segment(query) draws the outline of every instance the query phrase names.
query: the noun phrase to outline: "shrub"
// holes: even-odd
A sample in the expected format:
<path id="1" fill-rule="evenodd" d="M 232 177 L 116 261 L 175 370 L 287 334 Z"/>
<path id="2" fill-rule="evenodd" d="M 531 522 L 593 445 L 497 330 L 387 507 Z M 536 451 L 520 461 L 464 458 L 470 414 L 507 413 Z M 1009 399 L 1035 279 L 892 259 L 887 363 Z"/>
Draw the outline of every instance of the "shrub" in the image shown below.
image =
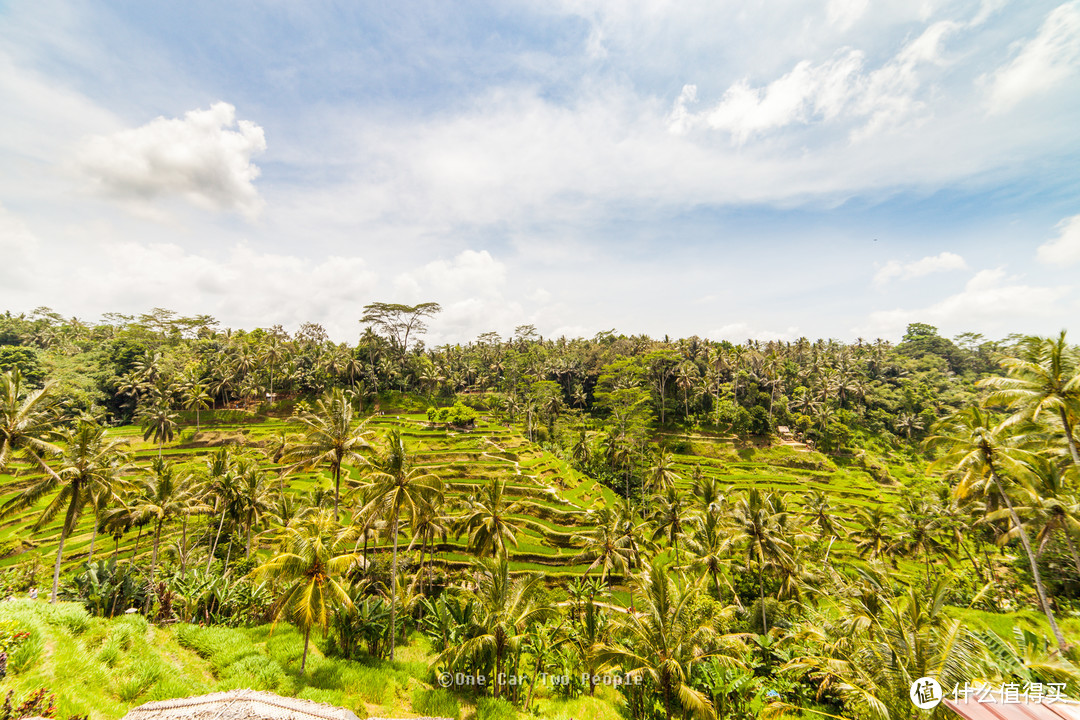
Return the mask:
<path id="1" fill-rule="evenodd" d="M 41 657 L 44 647 L 44 643 L 39 632 L 32 630 L 29 635 L 14 651 L 9 654 L 8 665 L 9 670 L 21 674 L 35 665 Z"/>
<path id="2" fill-rule="evenodd" d="M 261 655 L 249 655 L 242 658 L 225 669 L 223 676 L 223 682 L 230 687 L 237 688 L 247 688 L 264 691 L 276 691 L 280 686 L 285 678 L 285 673 L 281 666 L 274 660 Z"/>
<path id="3" fill-rule="evenodd" d="M 418 688 L 412 693 L 412 701 L 413 711 L 419 714 L 432 717 L 450 718 L 454 720 L 460 720 L 461 710 L 456 698 L 445 688 L 428 689 Z"/>
<path id="4" fill-rule="evenodd" d="M 502 698 L 494 698 L 484 697 L 479 700 L 476 712 L 476 720 L 516 720 L 517 714 L 513 707 L 509 702 Z"/>

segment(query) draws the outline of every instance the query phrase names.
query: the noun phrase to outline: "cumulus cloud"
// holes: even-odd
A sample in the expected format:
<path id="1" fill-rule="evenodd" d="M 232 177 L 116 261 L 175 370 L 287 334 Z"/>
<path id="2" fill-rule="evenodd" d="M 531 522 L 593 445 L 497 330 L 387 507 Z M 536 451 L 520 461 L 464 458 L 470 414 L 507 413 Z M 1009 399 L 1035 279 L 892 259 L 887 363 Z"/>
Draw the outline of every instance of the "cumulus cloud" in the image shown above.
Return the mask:
<path id="1" fill-rule="evenodd" d="M 697 86 L 685 85 L 668 118 L 671 132 L 682 133 L 697 126 L 729 132 L 735 144 L 742 144 L 753 136 L 795 124 L 829 121 L 841 116 L 865 122 L 852 133 L 858 139 L 885 127 L 905 122 L 925 106 L 916 94 L 923 82 L 919 68 L 927 64 L 940 65 L 945 62 L 941 53 L 942 39 L 962 25 L 951 21 L 940 21 L 931 25 L 886 63 L 871 71 L 864 70 L 865 54 L 859 50 L 847 48 L 839 51 L 830 59 L 816 64 L 807 59 L 797 63 L 791 71 L 762 87 L 753 87 L 744 79 L 730 86 L 717 104 L 698 113 L 691 112 L 688 106 L 697 101 Z"/>
<path id="2" fill-rule="evenodd" d="M 894 279 L 912 279 L 939 272 L 967 269 L 967 265 L 962 257 L 954 253 L 945 251 L 935 256 L 928 256 L 916 261 L 904 263 L 897 260 L 891 260 L 874 275 L 874 284 L 883 285 Z"/>
<path id="3" fill-rule="evenodd" d="M 1080 260 L 1080 215 L 1074 215 L 1061 221 L 1057 226 L 1060 234 L 1039 247 L 1037 253 L 1038 260 L 1045 263 L 1063 265 L 1072 265 Z"/>
<path id="4" fill-rule="evenodd" d="M 1035 37 L 1023 44 L 1013 60 L 999 69 L 992 75 L 988 101 L 991 112 L 1004 112 L 1031 96 L 1044 93 L 1052 89 L 1080 68 L 1080 0 L 1075 0 L 1055 8 L 1046 18 Z"/>
<path id="5" fill-rule="evenodd" d="M 188 111 L 182 119 L 159 117 L 140 127 L 92 137 L 84 142 L 77 156 L 78 167 L 105 194 L 120 199 L 144 204 L 157 198 L 182 197 L 201 207 L 220 210 L 237 210 L 250 217 L 257 215 L 263 203 L 254 183 L 260 172 L 250 159 L 267 148 L 263 129 L 249 120 L 237 120 L 234 106 L 220 101 L 206 110 Z"/>
<path id="6" fill-rule="evenodd" d="M 917 309 L 899 309 L 873 312 L 869 317 L 869 326 L 852 330 L 859 335 L 875 337 L 899 337 L 910 322 L 926 322 L 956 331 L 978 328 L 984 332 L 1007 332 L 1020 327 L 1030 327 L 1034 319 L 1052 318 L 1060 315 L 1063 299 L 1072 291 L 1069 286 L 1036 286 L 1024 284 L 1014 277 L 1007 276 L 1003 268 L 980 270 L 965 284 L 963 290 L 929 306 Z"/>

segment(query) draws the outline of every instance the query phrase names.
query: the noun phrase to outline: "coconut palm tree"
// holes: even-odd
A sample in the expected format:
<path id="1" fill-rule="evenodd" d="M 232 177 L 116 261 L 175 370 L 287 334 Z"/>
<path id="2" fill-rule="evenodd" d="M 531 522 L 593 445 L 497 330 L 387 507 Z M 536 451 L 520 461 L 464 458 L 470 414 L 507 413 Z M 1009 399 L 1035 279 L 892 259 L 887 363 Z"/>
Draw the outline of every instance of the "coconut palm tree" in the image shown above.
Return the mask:
<path id="1" fill-rule="evenodd" d="M 75 529 L 81 516 L 89 503 L 100 502 L 108 495 L 112 501 L 120 501 L 115 493 L 120 475 L 126 463 L 126 456 L 121 452 L 122 441 L 106 438 L 104 427 L 81 419 L 74 429 L 66 430 L 62 436 L 63 451 L 56 468 L 49 468 L 47 472 L 19 494 L 0 507 L 0 520 L 14 513 L 33 506 L 48 494 L 55 493 L 31 528 L 32 532 L 37 532 L 63 511 L 65 516 L 61 526 L 50 602 L 56 602 L 60 571 L 65 541 Z"/>
<path id="2" fill-rule="evenodd" d="M 681 563 L 679 539 L 684 533 L 684 529 L 690 519 L 690 508 L 684 494 L 679 492 L 676 488 L 670 486 L 664 494 L 655 496 L 653 501 L 655 508 L 650 517 L 653 527 L 653 541 L 666 536 L 670 546 L 674 549 L 676 565 Z"/>
<path id="3" fill-rule="evenodd" d="M 1002 473 L 1015 472 L 1023 461 L 1031 458 L 1032 454 L 1018 449 L 1024 438 L 1013 433 L 1014 427 L 1010 422 L 995 423 L 988 413 L 977 407 L 968 407 L 940 421 L 933 427 L 933 433 L 926 441 L 927 448 L 944 448 L 944 454 L 933 463 L 932 467 L 943 467 L 960 479 L 953 492 L 959 499 L 986 498 L 996 494 L 1008 509 L 1010 518 L 1018 534 L 1030 565 L 1040 604 L 1060 647 L 1064 650 L 1067 646 L 1049 603 L 1030 541 L 1006 489 Z"/>
<path id="4" fill-rule="evenodd" d="M 574 536 L 574 541 L 584 544 L 583 554 L 593 559 L 586 571 L 586 575 L 600 567 L 600 581 L 609 583 L 611 571 L 627 576 L 634 559 L 628 536 L 623 532 L 619 515 L 610 508 L 604 507 L 590 512 L 591 530 Z"/>
<path id="5" fill-rule="evenodd" d="M 291 468 L 312 468 L 325 464 L 329 465 L 333 477 L 335 493 L 334 506 L 335 519 L 339 518 L 340 489 L 342 465 L 347 462 L 365 466 L 367 462 L 361 452 L 372 448 L 368 441 L 371 434 L 366 421 L 356 421 L 352 400 L 339 388 L 326 393 L 317 401 L 314 409 L 300 414 L 289 420 L 303 425 L 303 440 L 289 447 L 283 457 L 283 462 L 291 463 Z"/>
<path id="6" fill-rule="evenodd" d="M 890 523 L 892 516 L 883 506 L 875 506 L 868 508 L 861 508 L 857 511 L 854 528 L 851 533 L 851 539 L 855 541 L 857 553 L 862 557 L 868 556 L 871 560 L 891 554 L 896 545 L 895 534 L 895 529 Z"/>
<path id="7" fill-rule="evenodd" d="M 792 545 L 784 538 L 784 530 L 787 520 L 786 513 L 778 511 L 772 493 L 763 494 L 754 487 L 734 505 L 730 520 L 733 533 L 724 542 L 725 549 L 738 545 L 743 545 L 747 558 L 755 562 L 758 570 L 759 588 L 763 633 L 767 635 L 768 627 L 764 597 L 764 571 L 767 564 L 785 562 L 793 550 Z"/>
<path id="8" fill-rule="evenodd" d="M 170 442 L 174 439 L 178 416 L 171 410 L 171 402 L 166 393 L 162 391 L 157 391 L 151 396 L 149 405 L 141 408 L 137 416 L 143 430 L 143 438 L 146 442 L 152 440 L 158 444 L 158 458 L 162 458 L 162 450 L 165 442 Z"/>
<path id="9" fill-rule="evenodd" d="M 393 541 L 393 550 L 391 574 L 391 629 L 390 660 L 394 658 L 396 639 L 396 614 L 397 610 L 396 593 L 398 565 L 398 546 L 401 516 L 403 512 L 411 519 L 417 517 L 424 506 L 439 506 L 444 500 L 444 485 L 438 477 L 413 467 L 404 442 L 399 432 L 395 430 L 388 434 L 388 449 L 370 462 L 371 468 L 369 475 L 371 483 L 366 492 L 369 501 L 361 513 L 366 516 L 381 515 L 390 519 L 390 531 Z"/>
<path id="10" fill-rule="evenodd" d="M 253 571 L 255 578 L 271 580 L 276 587 L 284 586 L 274 607 L 275 623 L 286 617 L 300 627 L 304 634 L 304 648 L 300 671 L 305 672 L 311 628 L 317 625 L 326 630 L 333 608 L 338 605 L 348 608 L 353 606 L 350 596 L 340 581 L 356 563 L 358 557 L 349 550 L 355 538 L 354 528 L 340 526 L 332 514 L 324 508 L 303 517 L 293 525 L 284 529 L 276 553 L 270 560 Z"/>
<path id="11" fill-rule="evenodd" d="M 55 436 L 56 415 L 53 409 L 52 390 L 56 385 L 50 381 L 41 388 L 28 391 L 24 386 L 24 378 L 17 368 L 0 374 L 0 472 L 5 471 L 15 454 L 24 454 L 39 470 L 49 473 L 46 458 L 60 454 L 60 449 L 51 441 Z"/>
<path id="12" fill-rule="evenodd" d="M 654 455 L 653 464 L 648 470 L 648 479 L 652 492 L 658 494 L 663 493 L 670 489 L 674 488 L 680 477 L 674 468 L 674 459 L 671 453 L 665 449 L 661 449 Z"/>
<path id="13" fill-rule="evenodd" d="M 439 662 L 451 666 L 460 666 L 462 662 L 487 656 L 494 658 L 496 680 L 493 686 L 494 698 L 500 698 L 506 675 L 505 663 L 508 656 L 519 656 L 521 647 L 533 626 L 554 615 L 554 607 L 543 599 L 543 576 L 539 574 L 522 575 L 515 578 L 510 576 L 506 557 L 495 560 L 474 561 L 476 589 L 473 593 L 475 633 L 460 644 L 446 649 L 439 657 Z"/>
<path id="14" fill-rule="evenodd" d="M 1072 431 L 1080 408 L 1080 360 L 1075 350 L 1066 343 L 1066 334 L 1063 330 L 1056 339 L 1035 337 L 1027 337 L 1020 344 L 1020 357 L 1006 357 L 999 362 L 1007 373 L 1006 377 L 989 377 L 979 381 L 978 386 L 993 388 L 986 401 L 990 404 L 1001 403 L 1013 408 L 1019 417 L 1037 421 L 1042 414 L 1056 415 L 1062 426 L 1064 437 L 1074 465 L 1080 467 L 1080 454 Z"/>
<path id="15" fill-rule="evenodd" d="M 839 693 L 854 712 L 849 715 L 880 720 L 913 720 L 925 715 L 911 703 L 909 692 L 915 680 L 927 676 L 933 677 L 945 688 L 953 688 L 979 676 L 982 664 L 982 642 L 945 605 L 951 589 L 946 579 L 941 579 L 928 589 L 912 584 L 903 595 L 894 595 L 890 580 L 864 572 L 859 581 L 834 593 L 842 604 L 834 615 L 817 614 L 799 637 L 817 654 L 794 658 L 783 667 L 786 673 L 804 673 L 811 679 Z"/>
<path id="16" fill-rule="evenodd" d="M 245 528 L 245 559 L 250 558 L 253 526 L 261 519 L 263 515 L 271 510 L 275 492 L 271 485 L 268 475 L 253 458 L 243 458 L 237 467 L 239 478 L 237 500 Z"/>
<path id="17" fill-rule="evenodd" d="M 716 655 L 706 651 L 716 636 L 707 620 L 693 610 L 699 590 L 696 584 L 683 585 L 671 578 L 662 565 L 655 563 L 634 580 L 642 599 L 635 613 L 627 614 L 623 620 L 623 627 L 628 640 L 626 644 L 607 642 L 595 652 L 598 662 L 620 667 L 631 678 L 642 678 L 659 692 L 667 719 L 671 720 L 676 707 L 700 718 L 711 718 L 715 716 L 710 700 L 690 683 L 693 667 Z"/>
<path id="18" fill-rule="evenodd" d="M 514 519 L 513 515 L 522 511 L 524 504 L 519 502 L 507 502 L 505 498 L 506 479 L 492 478 L 489 484 L 481 489 L 481 493 L 468 499 L 464 515 L 459 518 L 456 527 L 457 534 L 468 533 L 468 549 L 481 556 L 489 552 L 496 559 L 507 554 L 508 545 L 517 546 L 517 535 L 521 528 L 520 523 Z"/>
<path id="19" fill-rule="evenodd" d="M 135 512 L 155 523 L 153 547 L 150 571 L 151 582 L 154 580 L 159 551 L 161 530 L 166 523 L 190 512 L 193 506 L 198 503 L 197 489 L 191 475 L 187 473 L 178 473 L 174 466 L 161 458 L 155 458 L 151 465 L 151 474 L 142 481 L 139 496 L 135 498 L 133 505 Z"/>

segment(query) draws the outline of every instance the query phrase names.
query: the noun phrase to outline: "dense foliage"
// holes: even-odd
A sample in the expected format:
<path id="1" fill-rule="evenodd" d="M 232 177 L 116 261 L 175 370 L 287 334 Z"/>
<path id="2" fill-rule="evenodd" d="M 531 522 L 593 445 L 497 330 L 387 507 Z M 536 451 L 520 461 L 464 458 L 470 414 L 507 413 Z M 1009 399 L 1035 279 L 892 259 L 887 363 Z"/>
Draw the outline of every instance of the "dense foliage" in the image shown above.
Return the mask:
<path id="1" fill-rule="evenodd" d="M 928 325 L 912 324 L 902 342 L 715 342 L 694 338 L 673 341 L 602 333 L 591 339 L 544 339 L 526 325 L 506 340 L 491 332 L 466 345 L 426 348 L 421 338 L 439 306 L 374 304 L 365 309 L 366 331 L 355 346 L 332 343 L 320 327 L 223 332 L 210 317 L 183 318 L 164 310 L 87 325 L 49 312 L 0 317 L 0 472 L 8 472 L 0 517 L 57 532 L 52 593 L 79 599 L 93 615 L 112 616 L 134 609 L 156 620 L 235 626 L 288 621 L 303 634 L 302 675 L 313 629 L 330 636 L 324 651 L 349 659 L 394 658 L 396 649 L 425 637 L 432 650 L 431 682 L 475 703 L 480 716 L 530 710 L 541 697 L 604 696 L 630 717 L 738 717 L 808 713 L 864 718 L 914 718 L 907 691 L 913 679 L 932 674 L 949 688 L 968 681 L 1061 683 L 1077 692 L 1076 610 L 1080 607 L 1080 459 L 1073 431 L 1080 413 L 1080 355 L 1064 338 L 1017 337 L 995 342 L 968 333 L 949 341 Z M 584 510 L 558 497 L 570 475 L 519 487 L 519 457 L 483 434 L 507 427 L 604 490 Z M 443 437 L 478 433 L 481 444 L 446 482 L 401 434 L 406 425 Z M 723 479 L 757 455 L 805 482 L 805 490 L 785 491 L 765 486 L 736 491 Z M 288 417 L 288 429 L 258 443 L 214 433 L 215 423 L 251 423 Z M 528 532 L 581 573 L 546 577 L 526 565 L 550 558 L 522 544 Z M 62 581 L 65 541 L 89 522 L 89 554 Z M 843 482 L 858 474 L 882 488 L 879 499 L 852 501 Z M 38 566 L 6 571 L 13 591 L 37 582 Z M 126 445 L 110 426 L 138 423 L 141 448 Z M 1035 609 L 1042 617 L 1017 627 L 1003 612 Z M 97 535 L 115 540 L 110 558 L 93 558 Z M 489 470 L 494 459 L 513 463 L 514 476 Z M 120 541 L 135 532 L 134 550 L 120 555 Z M 30 551 L 21 545 L 5 550 L 14 559 Z"/>

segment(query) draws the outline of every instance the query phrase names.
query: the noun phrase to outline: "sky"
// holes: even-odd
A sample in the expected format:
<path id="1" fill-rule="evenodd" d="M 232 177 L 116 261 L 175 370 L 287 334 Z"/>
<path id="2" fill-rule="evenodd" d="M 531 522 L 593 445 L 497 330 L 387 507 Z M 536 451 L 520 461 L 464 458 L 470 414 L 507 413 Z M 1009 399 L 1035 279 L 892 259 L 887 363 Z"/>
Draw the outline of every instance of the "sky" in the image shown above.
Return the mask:
<path id="1" fill-rule="evenodd" d="M 466 342 L 489 330 L 510 337 L 517 325 L 532 324 L 545 336 L 591 337 L 599 331 L 730 340 L 900 338 L 909 322 L 930 323 L 948 337 L 971 330 L 996 339 L 1013 332 L 1049 334 L 1073 327 L 1080 302 L 1080 0 L 858 0 L 731 2 L 684 0 L 498 0 L 494 2 L 209 2 L 0 0 L 0 311 L 29 312 L 42 305 L 92 323 L 107 312 L 140 313 L 155 307 L 216 316 L 224 326 L 251 328 L 319 322 L 336 341 L 356 342 L 364 304 L 439 302 L 444 311 L 430 323 L 427 343 Z"/>

